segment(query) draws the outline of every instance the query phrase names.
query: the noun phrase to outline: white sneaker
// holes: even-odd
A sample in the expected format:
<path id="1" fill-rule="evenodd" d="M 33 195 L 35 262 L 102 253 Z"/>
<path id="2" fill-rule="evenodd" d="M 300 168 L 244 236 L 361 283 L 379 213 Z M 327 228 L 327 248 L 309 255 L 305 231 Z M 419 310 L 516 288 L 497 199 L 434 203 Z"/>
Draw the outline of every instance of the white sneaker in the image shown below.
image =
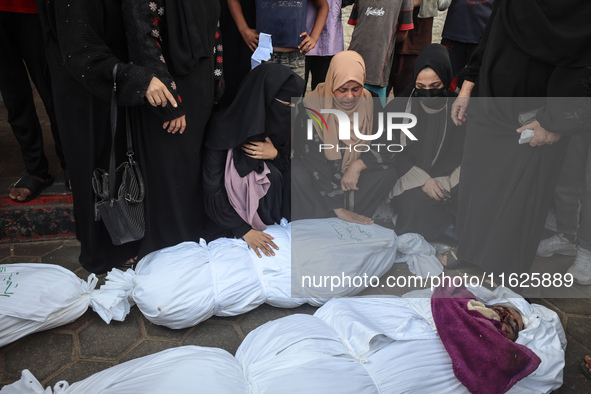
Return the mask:
<path id="1" fill-rule="evenodd" d="M 584 249 L 579 246 L 577 248 L 577 252 L 575 260 L 571 267 L 566 272 L 572 274 L 574 279 L 581 285 L 591 285 L 591 250 Z"/>
<path id="2" fill-rule="evenodd" d="M 575 256 L 577 253 L 577 249 L 576 244 L 572 243 L 561 234 L 557 234 L 549 238 L 542 240 L 539 245 L 537 251 L 537 256 L 544 257 L 549 257 L 555 254 L 570 256 Z"/>

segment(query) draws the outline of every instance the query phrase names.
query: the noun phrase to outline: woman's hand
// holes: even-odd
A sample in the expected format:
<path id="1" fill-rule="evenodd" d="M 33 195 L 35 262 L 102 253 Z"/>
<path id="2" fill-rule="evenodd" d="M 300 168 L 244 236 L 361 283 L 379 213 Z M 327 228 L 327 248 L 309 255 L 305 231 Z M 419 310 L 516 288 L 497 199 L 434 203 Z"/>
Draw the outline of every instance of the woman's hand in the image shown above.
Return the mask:
<path id="1" fill-rule="evenodd" d="M 157 78 L 153 77 L 146 91 L 145 96 L 148 101 L 151 105 L 155 107 L 159 105 L 163 107 L 167 106 L 167 102 L 171 103 L 174 108 L 178 107 L 177 103 L 172 95 L 165 85 Z"/>
<path id="2" fill-rule="evenodd" d="M 525 129 L 532 129 L 534 132 L 534 137 L 530 140 L 529 145 L 533 147 L 545 145 L 551 145 L 561 139 L 561 134 L 550 132 L 543 128 L 537 120 L 518 129 L 517 130 L 518 133 L 522 133 Z"/>
<path id="3" fill-rule="evenodd" d="M 427 194 L 430 197 L 438 201 L 447 199 L 450 194 L 440 183 L 433 178 L 431 178 L 422 186 L 421 190 Z"/>
<path id="4" fill-rule="evenodd" d="M 167 129 L 167 132 L 170 133 L 174 134 L 178 131 L 181 135 L 183 133 L 186 127 L 186 122 L 185 115 L 184 115 L 180 117 L 164 123 L 163 126 L 164 129 Z"/>
<path id="5" fill-rule="evenodd" d="M 254 52 L 258 46 L 259 39 L 259 35 L 255 29 L 247 28 L 244 29 L 240 31 L 240 32 L 243 38 L 243 39 L 249 48 Z"/>
<path id="6" fill-rule="evenodd" d="M 310 35 L 309 36 L 307 32 L 300 33 L 300 37 L 304 37 L 303 41 L 299 44 L 298 48 L 299 48 L 301 53 L 305 54 L 311 50 L 316 46 L 318 39 Z"/>
<path id="7" fill-rule="evenodd" d="M 242 149 L 246 155 L 253 158 L 261 160 L 273 160 L 277 158 L 278 152 L 269 138 L 268 136 L 263 142 L 254 142 L 243 144 Z"/>
<path id="8" fill-rule="evenodd" d="M 357 187 L 357 183 L 359 179 L 361 172 L 368 167 L 365 164 L 361 159 L 357 159 L 348 167 L 346 171 L 341 180 L 341 187 L 343 191 L 355 190 L 359 190 Z"/>
<path id="9" fill-rule="evenodd" d="M 451 114 L 452 120 L 456 126 L 459 126 L 468 119 L 466 117 L 466 112 L 469 102 L 472 90 L 474 86 L 474 82 L 464 81 L 462 87 L 458 96 L 452 105 Z"/>
<path id="10" fill-rule="evenodd" d="M 353 223 L 368 225 L 375 223 L 372 219 L 367 217 L 342 208 L 338 208 L 333 210 L 337 217 L 342 220 Z"/>
<path id="11" fill-rule="evenodd" d="M 242 237 L 249 247 L 253 249 L 253 250 L 259 258 L 262 258 L 261 254 L 258 249 L 266 256 L 270 257 L 275 255 L 273 248 L 278 251 L 279 249 L 276 244 L 271 240 L 275 239 L 271 236 L 263 232 L 256 230 L 252 229 Z"/>

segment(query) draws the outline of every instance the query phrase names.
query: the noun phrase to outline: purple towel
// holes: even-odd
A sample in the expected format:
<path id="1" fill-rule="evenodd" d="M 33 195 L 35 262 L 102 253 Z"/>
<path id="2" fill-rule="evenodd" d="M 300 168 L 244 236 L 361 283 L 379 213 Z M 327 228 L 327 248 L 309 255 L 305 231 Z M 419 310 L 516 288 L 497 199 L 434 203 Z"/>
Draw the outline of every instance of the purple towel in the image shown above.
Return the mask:
<path id="1" fill-rule="evenodd" d="M 465 287 L 453 288 L 443 288 L 439 287 L 434 290 L 431 302 L 432 313 L 437 330 L 443 344 L 452 360 L 454 373 L 458 380 L 472 393 L 487 393 L 496 394 L 506 392 L 516 383 L 536 370 L 541 361 L 537 355 L 529 349 L 506 338 L 500 321 L 489 319 L 477 311 L 468 309 L 467 305 L 469 301 L 476 299 Z"/>
<path id="2" fill-rule="evenodd" d="M 243 220 L 256 230 L 263 231 L 268 227 L 262 221 L 257 212 L 259 205 L 259 201 L 267 192 L 270 186 L 270 181 L 267 176 L 270 171 L 264 162 L 264 170 L 260 173 L 252 171 L 244 177 L 240 177 L 235 167 L 233 159 L 232 148 L 228 152 L 225 173 L 225 186 L 230 203 Z"/>

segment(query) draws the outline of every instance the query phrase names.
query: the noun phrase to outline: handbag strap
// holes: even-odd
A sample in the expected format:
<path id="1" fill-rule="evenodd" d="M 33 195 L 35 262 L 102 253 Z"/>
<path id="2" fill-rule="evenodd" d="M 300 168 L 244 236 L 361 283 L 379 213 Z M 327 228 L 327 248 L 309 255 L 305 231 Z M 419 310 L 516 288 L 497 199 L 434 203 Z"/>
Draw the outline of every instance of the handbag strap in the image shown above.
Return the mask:
<path id="1" fill-rule="evenodd" d="M 117 63 L 113 69 L 113 88 L 111 98 L 111 109 L 110 118 L 112 139 L 111 148 L 110 162 L 109 167 L 109 196 L 112 202 L 115 198 L 116 179 L 116 168 L 115 145 L 115 140 L 117 125 L 117 119 L 118 109 L 116 101 L 116 91 L 117 87 L 116 80 L 118 65 Z"/>
<path id="2" fill-rule="evenodd" d="M 109 169 L 109 196 L 111 200 L 117 199 L 116 190 L 116 181 L 117 177 L 116 170 L 115 139 L 117 128 L 118 107 L 116 101 L 116 92 L 117 86 L 116 79 L 118 67 L 117 63 L 113 69 L 113 87 L 111 99 L 111 111 L 110 118 L 112 139 Z M 126 129 L 127 151 L 127 155 L 130 162 L 132 164 L 134 155 L 131 132 L 129 112 L 126 107 Z"/>

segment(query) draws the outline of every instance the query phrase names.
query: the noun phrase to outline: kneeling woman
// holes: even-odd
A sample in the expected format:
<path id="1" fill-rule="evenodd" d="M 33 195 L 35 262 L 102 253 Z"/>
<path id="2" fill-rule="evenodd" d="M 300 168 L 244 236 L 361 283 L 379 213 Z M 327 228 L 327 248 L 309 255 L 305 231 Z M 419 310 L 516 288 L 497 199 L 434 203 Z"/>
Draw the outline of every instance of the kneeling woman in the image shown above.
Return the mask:
<path id="1" fill-rule="evenodd" d="M 217 225 L 233 232 L 234 236 L 243 238 L 260 258 L 260 252 L 268 256 L 274 255 L 273 248 L 277 249 L 270 236 L 263 232 L 267 225 L 277 223 L 283 218 L 291 220 L 290 205 L 291 98 L 300 96 L 304 89 L 304 80 L 283 65 L 266 63 L 251 71 L 244 80 L 232 105 L 214 115 L 207 131 L 203 167 L 206 212 Z"/>
<path id="2" fill-rule="evenodd" d="M 439 44 L 431 44 L 425 48 L 417 58 L 414 68 L 414 85 L 410 86 L 399 96 L 386 106 L 387 112 L 405 112 L 414 114 L 417 118 L 417 125 L 411 130 L 417 141 L 406 140 L 401 134 L 401 144 L 405 146 L 398 159 L 396 167 L 400 177 L 391 195 L 393 208 L 398 215 L 396 223 L 397 234 L 412 233 L 419 233 L 428 241 L 435 241 L 444 233 L 454 236 L 452 232 L 446 232 L 454 224 L 457 207 L 457 195 L 465 134 L 465 126 L 456 126 L 451 120 L 451 106 L 457 94 L 448 90 L 452 77 L 452 68 L 447 49 Z"/>
<path id="3" fill-rule="evenodd" d="M 320 84 L 304 99 L 304 103 L 313 118 L 319 119 L 313 122 L 312 138 L 308 141 L 308 130 L 304 127 L 297 127 L 294 136 L 294 156 L 292 164 L 293 194 L 292 219 L 323 218 L 336 216 L 346 221 L 363 224 L 373 224 L 371 218 L 379 205 L 396 182 L 396 172 L 392 165 L 394 155 L 387 150 L 385 141 L 365 140 L 359 137 L 352 131 L 356 116 L 359 133 L 366 135 L 371 135 L 378 122 L 374 120 L 374 112 L 381 108 L 378 101 L 374 108 L 374 99 L 369 91 L 363 88 L 365 80 L 365 65 L 362 57 L 355 51 L 344 51 L 335 55 L 330 63 L 325 82 Z M 339 120 L 335 114 L 322 114 L 323 120 L 316 115 L 323 109 L 335 109 L 347 114 L 350 120 L 350 140 L 339 140 Z M 296 122 L 305 126 L 307 122 Z"/>

